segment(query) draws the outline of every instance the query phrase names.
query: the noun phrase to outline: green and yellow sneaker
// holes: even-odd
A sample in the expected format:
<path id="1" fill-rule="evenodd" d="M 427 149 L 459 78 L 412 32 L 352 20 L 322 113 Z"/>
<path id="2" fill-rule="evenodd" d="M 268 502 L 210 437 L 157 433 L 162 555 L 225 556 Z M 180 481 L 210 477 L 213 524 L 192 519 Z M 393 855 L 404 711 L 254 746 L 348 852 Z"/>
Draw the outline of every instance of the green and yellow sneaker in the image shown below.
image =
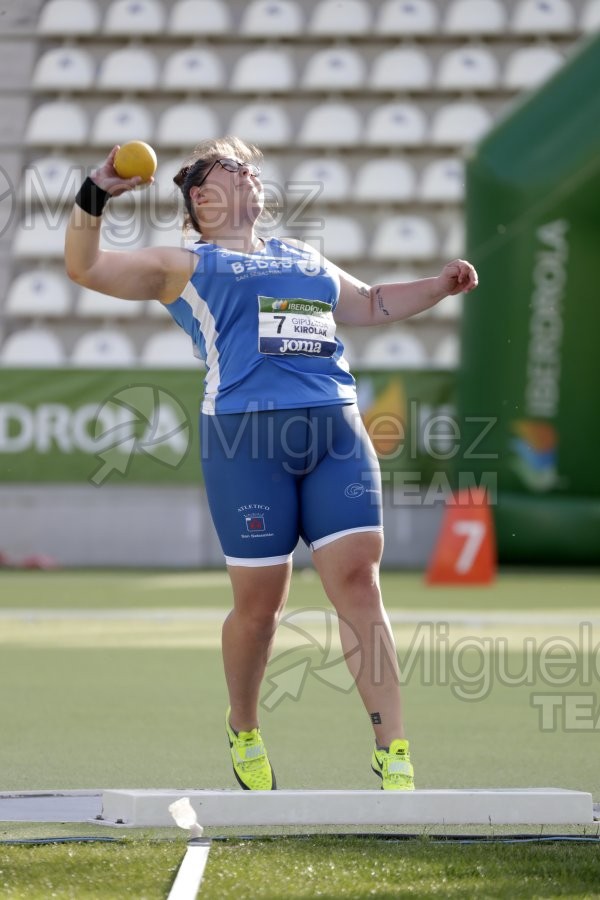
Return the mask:
<path id="1" fill-rule="evenodd" d="M 373 752 L 371 764 L 373 770 L 382 780 L 382 790 L 414 791 L 414 771 L 410 760 L 408 740 L 397 739 L 392 741 L 388 750 L 380 750 L 376 748 Z"/>
<path id="2" fill-rule="evenodd" d="M 230 707 L 226 714 L 226 729 L 232 756 L 233 770 L 237 780 L 243 790 L 275 790 L 277 786 L 274 772 L 270 764 L 260 732 L 258 728 L 252 730 L 248 732 L 241 731 L 236 734 L 229 724 Z"/>

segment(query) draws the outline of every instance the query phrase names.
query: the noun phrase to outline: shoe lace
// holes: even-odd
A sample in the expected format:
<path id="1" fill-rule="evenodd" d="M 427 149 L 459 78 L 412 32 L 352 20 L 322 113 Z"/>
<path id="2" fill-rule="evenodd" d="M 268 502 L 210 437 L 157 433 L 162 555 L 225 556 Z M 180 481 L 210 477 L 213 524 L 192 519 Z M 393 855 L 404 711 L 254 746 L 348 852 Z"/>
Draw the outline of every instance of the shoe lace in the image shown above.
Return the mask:
<path id="1" fill-rule="evenodd" d="M 408 752 L 404 750 L 397 750 L 394 754 L 386 753 L 383 760 L 383 775 L 386 780 L 396 784 L 406 784 L 411 782 L 412 777 L 410 763 L 410 758 Z"/>
<path id="2" fill-rule="evenodd" d="M 263 766 L 266 753 L 264 745 L 257 731 L 255 730 L 251 732 L 240 732 L 235 739 L 236 751 L 238 758 L 237 764 L 240 769 L 244 771 L 250 771 L 261 768 Z M 246 757 L 249 749 L 254 751 L 250 757 Z"/>

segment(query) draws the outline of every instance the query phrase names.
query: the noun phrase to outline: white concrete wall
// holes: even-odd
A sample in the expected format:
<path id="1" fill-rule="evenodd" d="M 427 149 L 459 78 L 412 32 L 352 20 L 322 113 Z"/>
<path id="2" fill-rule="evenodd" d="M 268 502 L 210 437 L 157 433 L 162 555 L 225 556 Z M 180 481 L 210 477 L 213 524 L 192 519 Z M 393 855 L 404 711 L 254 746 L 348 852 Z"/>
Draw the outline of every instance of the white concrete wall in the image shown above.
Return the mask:
<path id="1" fill-rule="evenodd" d="M 211 520 L 203 487 L 162 487 L 105 485 L 99 488 L 89 485 L 5 485 L 0 488 L 0 550 L 11 559 L 19 560 L 31 554 L 48 554 L 64 567 L 223 567 L 223 556 Z M 385 517 L 386 545 L 383 567 L 423 568 L 430 556 L 440 524 L 442 510 L 439 505 L 425 507 L 393 505 L 390 493 L 385 493 Z M 310 565 L 310 553 L 301 542 L 295 553 L 296 566 Z"/>

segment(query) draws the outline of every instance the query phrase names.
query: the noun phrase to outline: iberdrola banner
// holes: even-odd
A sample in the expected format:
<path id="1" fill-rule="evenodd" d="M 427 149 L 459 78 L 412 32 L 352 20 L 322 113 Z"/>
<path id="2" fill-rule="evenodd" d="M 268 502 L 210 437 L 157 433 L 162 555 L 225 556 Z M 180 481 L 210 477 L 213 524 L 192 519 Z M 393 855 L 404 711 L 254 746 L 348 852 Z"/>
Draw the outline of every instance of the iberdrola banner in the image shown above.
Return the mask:
<path id="1" fill-rule="evenodd" d="M 203 377 L 202 370 L 168 370 L 0 369 L 0 482 L 88 482 L 100 486 L 105 483 L 198 483 L 201 478 L 198 426 Z M 440 501 L 449 489 L 451 474 L 461 445 L 455 417 L 455 374 L 445 371 L 357 372 L 359 406 L 382 466 L 384 487 L 402 492 L 410 503 L 421 490 L 431 491 L 431 499 Z M 460 476 L 469 487 L 472 466 Z"/>

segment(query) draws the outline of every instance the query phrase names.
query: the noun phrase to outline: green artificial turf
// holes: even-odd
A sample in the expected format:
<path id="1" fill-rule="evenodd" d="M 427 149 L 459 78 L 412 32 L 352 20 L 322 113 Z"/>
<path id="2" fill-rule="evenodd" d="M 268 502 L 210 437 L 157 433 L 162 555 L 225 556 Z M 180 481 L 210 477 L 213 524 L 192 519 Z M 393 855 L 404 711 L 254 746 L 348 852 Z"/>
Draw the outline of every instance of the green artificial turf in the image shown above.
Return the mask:
<path id="1" fill-rule="evenodd" d="M 232 841 L 212 844 L 200 894 L 203 900 L 237 900 L 241 896 L 278 900 L 310 897 L 331 898 L 431 898 L 435 897 L 528 898 L 556 897 L 585 898 L 598 897 L 598 847 L 584 844 L 437 844 L 426 838 L 408 841 L 383 841 L 375 839 L 321 836 L 307 839 L 285 838 L 255 841 Z M 134 897 L 138 900 L 162 900 L 166 897 L 186 848 L 181 842 L 128 841 L 119 844 L 26 846 L 0 847 L 0 895 L 4 898 L 83 900 Z"/>
<path id="2" fill-rule="evenodd" d="M 227 574 L 223 570 L 190 572 L 136 571 L 79 571 L 33 572 L 0 570 L 0 608 L 21 607 L 40 609 L 68 608 L 89 609 L 204 607 L 229 606 L 231 601 Z M 381 576 L 384 599 L 388 606 L 400 609 L 433 609 L 508 610 L 539 609 L 566 613 L 579 609 L 600 610 L 600 573 L 596 570 L 558 570 L 534 571 L 515 570 L 500 573 L 496 582 L 488 586 L 426 586 L 422 573 L 384 571 Z M 294 573 L 288 606 L 295 607 L 327 603 L 316 573 L 311 568 Z"/>
<path id="3" fill-rule="evenodd" d="M 146 900 L 166 898 L 185 851 L 185 845 L 180 842 L 137 841 L 117 844 L 65 844 L 0 846 L 0 898 L 25 900 L 48 900 L 52 898 L 83 900 L 98 898 L 109 900 L 125 897 Z"/>
<path id="4" fill-rule="evenodd" d="M 226 694 L 219 647 L 221 617 L 225 614 L 228 591 L 223 573 L 0 573 L 0 589 L 5 611 L 0 617 L 0 718 L 3 725 L 0 747 L 0 790 L 136 787 L 208 788 L 234 787 L 223 730 Z M 572 730 L 557 716 L 556 726 L 547 732 L 540 729 L 540 710 L 532 701 L 540 694 L 565 692 L 595 698 L 599 674 L 594 668 L 585 682 L 579 653 L 577 677 L 565 686 L 544 678 L 535 656 L 531 684 L 506 685 L 497 672 L 500 659 L 513 675 L 521 672 L 523 640 L 533 636 L 538 650 L 549 636 L 574 641 L 581 606 L 591 619 L 598 586 L 591 574 L 574 574 L 567 594 L 563 583 L 567 575 L 502 575 L 496 587 L 475 589 L 488 605 L 481 612 L 500 607 L 499 597 L 515 592 L 522 601 L 518 611 L 531 614 L 525 625 L 499 624 L 486 645 L 476 617 L 466 626 L 450 626 L 448 645 L 437 639 L 432 627 L 413 623 L 396 628 L 404 677 L 405 711 L 418 787 L 557 786 L 590 790 L 600 796 L 600 776 L 597 765 L 598 704 L 589 711 L 596 717 Z M 328 650 L 324 600 L 316 577 L 299 572 L 292 586 L 299 600 L 315 611 L 303 637 L 282 623 L 262 694 L 264 703 L 274 691 L 279 703 L 261 708 L 261 723 L 281 787 L 365 789 L 375 787 L 369 764 L 372 731 L 339 652 Z M 415 574 L 385 573 L 389 609 L 401 608 L 389 601 L 413 597 L 409 608 L 418 613 L 416 597 L 439 597 L 438 589 L 426 589 Z M 284 693 L 289 682 L 276 680 L 308 659 L 311 665 L 299 691 Z M 543 614 L 547 611 L 573 617 L 570 625 L 542 625 Z M 193 598 L 201 596 L 212 610 L 220 590 L 221 616 L 193 607 Z M 439 664 L 444 646 L 450 646 L 445 673 Z M 70 607 L 71 613 L 53 620 L 53 611 Z M 415 634 L 425 638 L 411 657 Z M 507 639 L 508 653 L 500 653 L 496 642 Z M 455 595 L 462 605 L 468 590 Z M 156 606 L 146 616 L 150 596 Z M 105 612 L 85 618 L 89 609 Z M 465 639 L 475 646 L 463 653 Z M 597 627 L 592 644 L 600 645 Z M 200 590 L 198 577 L 209 582 Z"/>
<path id="5" fill-rule="evenodd" d="M 235 787 L 223 727 L 226 693 L 218 649 L 58 649 L 3 646 L 0 656 L 0 720 L 3 724 L 0 758 L 1 790 L 25 790 L 126 787 L 210 788 Z M 556 786 L 590 790 L 600 796 L 596 730 L 568 732 L 559 727 L 548 733 L 539 730 L 539 711 L 531 706 L 532 688 L 494 685 L 487 698 L 469 703 L 454 696 L 449 685 L 424 684 L 418 667 L 404 690 L 406 715 L 418 787 Z M 298 699 L 284 698 L 274 710 L 261 709 L 262 728 L 281 788 L 369 789 L 379 785 L 370 770 L 371 729 L 356 691 L 342 692 L 309 673 Z"/>
<path id="6" fill-rule="evenodd" d="M 235 788 L 223 727 L 226 695 L 219 645 L 220 623 L 231 601 L 225 573 L 71 572 L 1 572 L 0 577 L 0 791 L 130 787 Z M 392 614 L 409 613 L 414 620 L 394 623 L 404 678 L 405 715 L 418 788 L 552 786 L 586 790 L 600 797 L 597 745 L 600 726 L 595 719 L 573 729 L 558 717 L 554 728 L 543 730 L 532 696 L 547 693 L 595 698 L 594 714 L 598 716 L 598 603 L 600 580 L 594 572 L 564 573 L 508 572 L 489 588 L 427 588 L 419 574 L 383 573 L 385 601 Z M 358 897 L 600 897 L 600 847 L 579 845 L 439 845 L 425 839 L 391 843 L 324 836 L 309 839 L 214 843 L 200 897 Z M 288 612 L 300 633 L 282 622 L 262 693 L 263 703 L 278 684 L 277 677 L 309 658 L 309 672 L 296 696 L 283 692 L 274 706 L 261 706 L 261 725 L 281 788 L 369 789 L 379 785 L 370 770 L 371 729 L 355 689 L 344 678 L 345 666 L 330 632 L 329 606 L 313 572 L 296 573 Z M 118 844 L 0 847 L 0 898 L 165 898 L 186 846 L 174 829 L 151 831 L 171 838 L 158 844 L 139 832 Z M 585 619 L 594 628 L 590 647 L 576 647 L 576 677 L 560 685 L 560 665 L 543 672 L 540 654 L 546 641 L 576 642 L 579 623 Z M 34 834 L 116 834 L 99 826 L 0 824 L 0 840 Z M 525 640 L 533 640 L 532 682 L 509 685 L 499 674 L 500 662 L 515 677 L 522 669 Z M 302 610 L 311 610 L 308 620 L 292 618 Z M 416 635 L 431 636 L 413 648 Z M 448 628 L 437 634 L 436 621 Z"/>
<path id="7" fill-rule="evenodd" d="M 258 845 L 248 844 L 217 846 L 210 852 L 202 894 L 203 900 L 216 900 L 238 897 L 241 883 L 252 883 L 254 897 L 292 900 L 302 897 L 341 898 L 420 898 L 443 897 L 528 898 L 553 896 L 586 897 L 598 896 L 598 846 L 530 845 L 524 846 L 438 845 L 428 841 L 392 842 L 367 839 L 319 837 L 306 841 L 283 839 Z"/>

